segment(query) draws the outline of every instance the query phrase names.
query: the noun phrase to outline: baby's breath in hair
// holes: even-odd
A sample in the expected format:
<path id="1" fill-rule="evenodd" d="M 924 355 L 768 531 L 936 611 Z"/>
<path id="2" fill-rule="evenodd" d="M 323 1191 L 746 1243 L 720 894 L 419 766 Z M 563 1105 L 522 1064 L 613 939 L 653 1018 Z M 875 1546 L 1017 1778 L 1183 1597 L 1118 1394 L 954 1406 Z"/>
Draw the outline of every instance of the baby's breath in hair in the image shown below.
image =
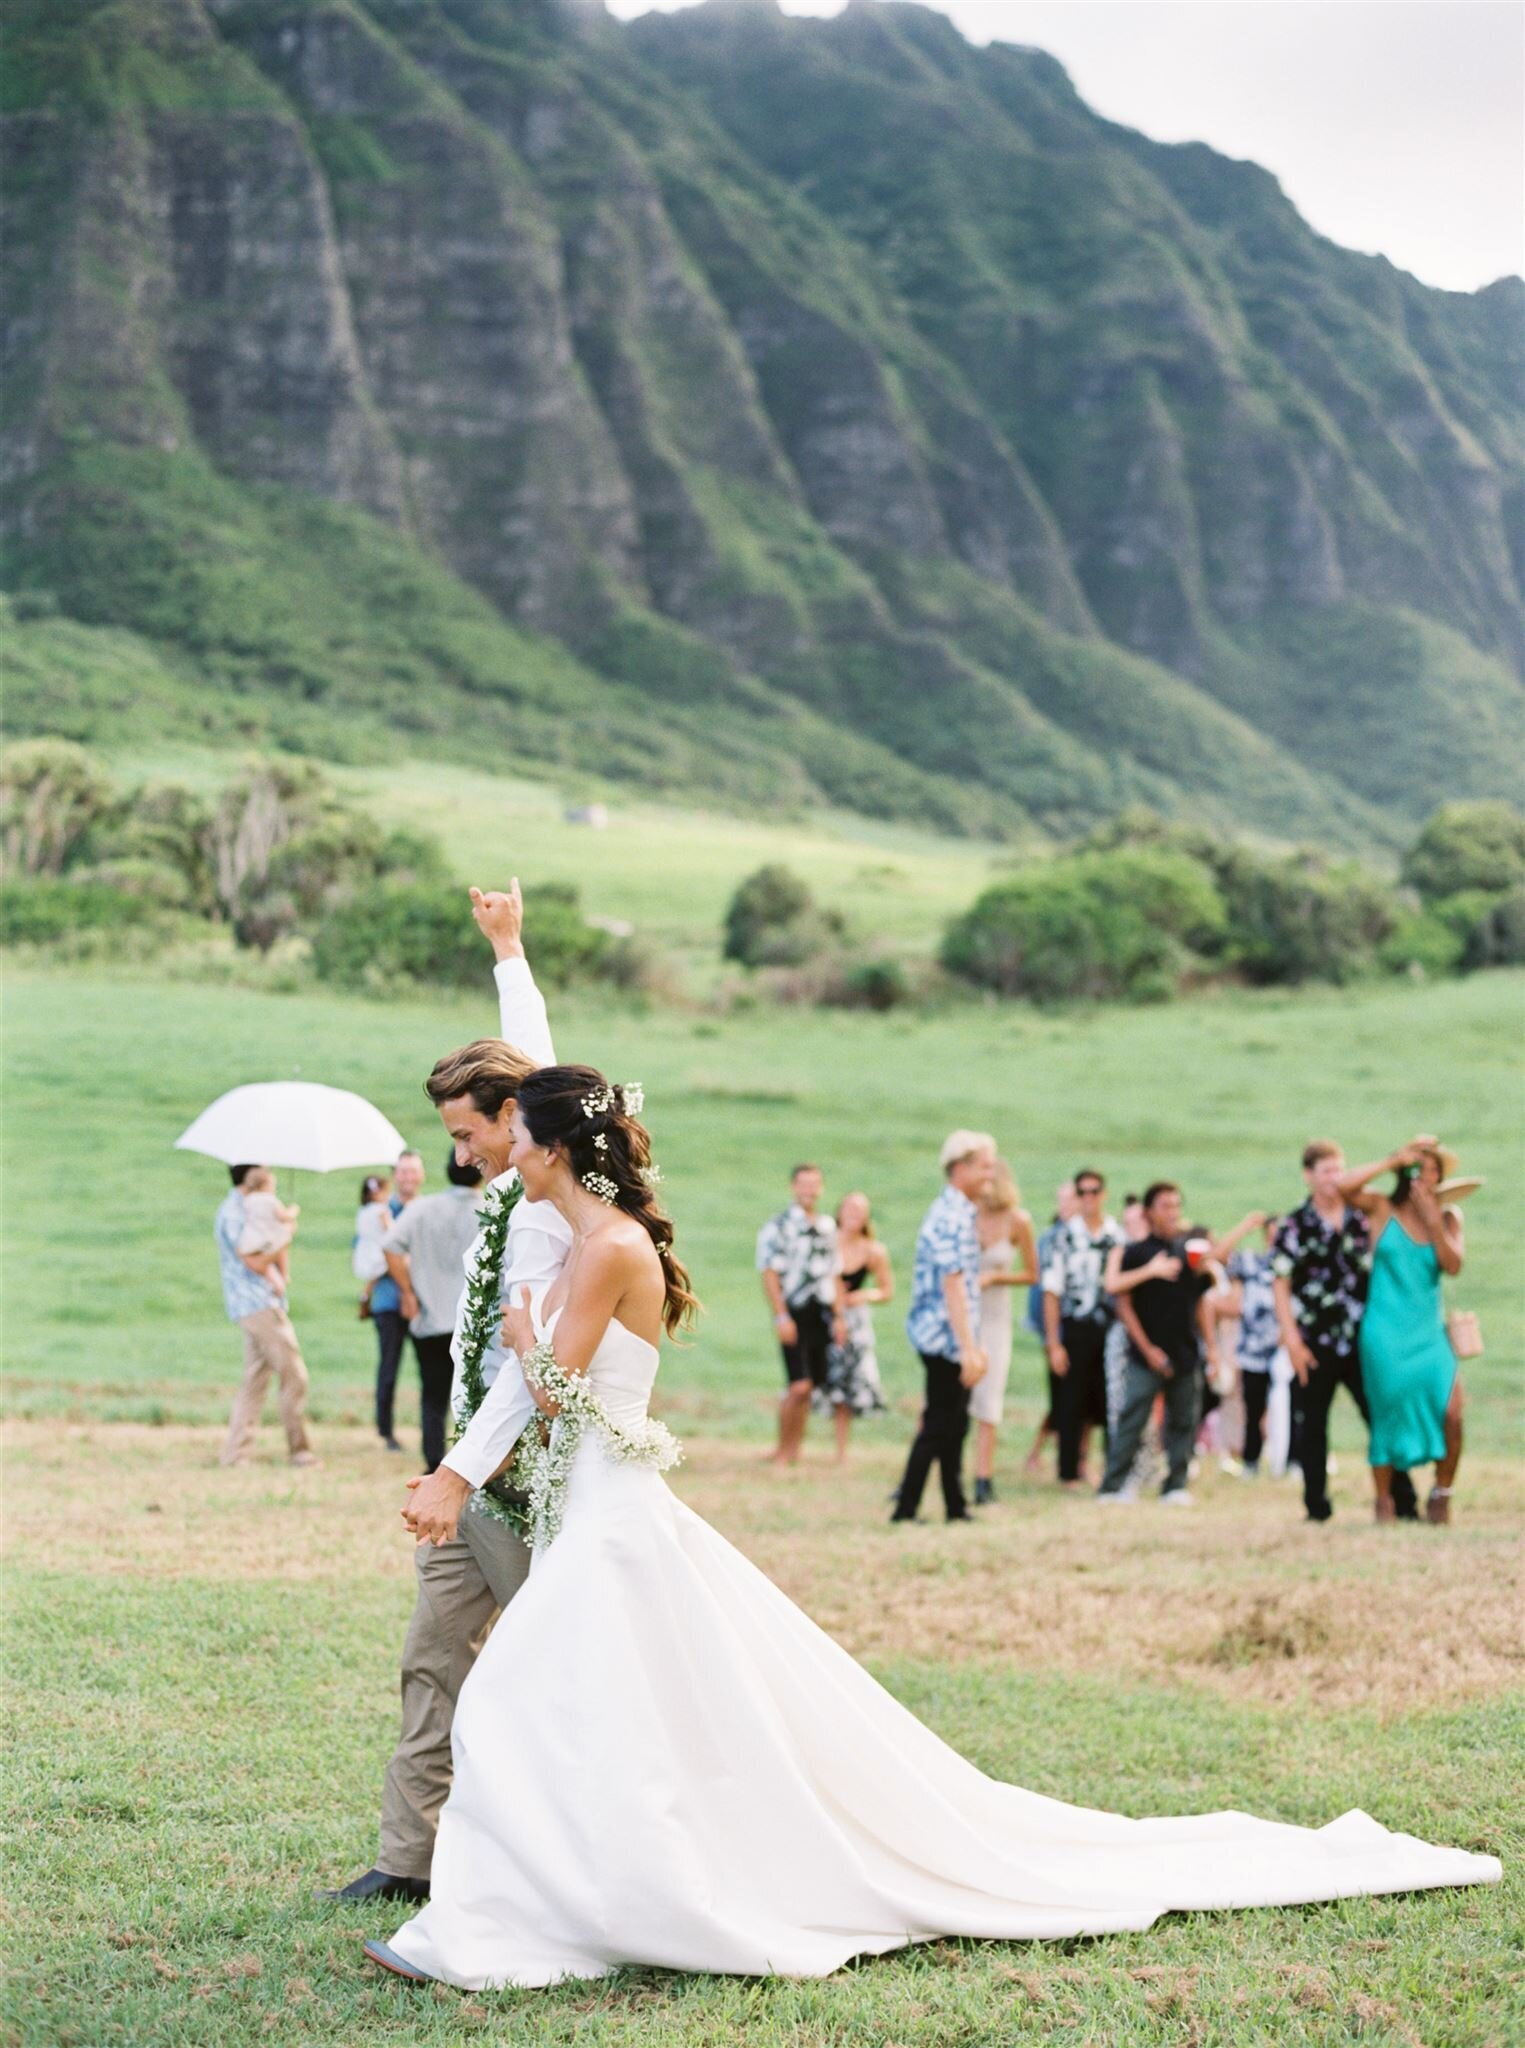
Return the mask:
<path id="1" fill-rule="evenodd" d="M 596 1172 L 582 1176 L 582 1185 L 606 1204 L 612 1205 L 618 1200 L 619 1186 L 610 1176 Z"/>

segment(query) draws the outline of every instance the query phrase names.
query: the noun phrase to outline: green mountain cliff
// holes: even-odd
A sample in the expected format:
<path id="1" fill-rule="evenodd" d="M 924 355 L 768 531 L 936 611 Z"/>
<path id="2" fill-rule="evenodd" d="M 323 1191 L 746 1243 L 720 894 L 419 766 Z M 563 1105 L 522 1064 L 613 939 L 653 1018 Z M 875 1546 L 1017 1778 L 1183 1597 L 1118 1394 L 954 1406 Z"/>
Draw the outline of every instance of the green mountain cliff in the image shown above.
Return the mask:
<path id="1" fill-rule="evenodd" d="M 5 58 L 4 171 L 9 248 L 0 435 L 11 725 L 99 736 L 154 729 L 360 753 L 397 748 L 566 763 L 751 806 L 829 801 L 969 832 L 1071 831 L 1131 801 L 1275 836 L 1393 844 L 1444 795 L 1517 794 L 1525 639 L 1525 283 L 1447 295 L 1315 236 L 1265 172 L 1198 147 L 1164 148 L 1094 116 L 1042 52 L 969 46 L 939 14 L 858 0 L 833 22 L 786 20 L 765 0 L 729 0 L 628 26 L 564 0 L 16 0 Z"/>

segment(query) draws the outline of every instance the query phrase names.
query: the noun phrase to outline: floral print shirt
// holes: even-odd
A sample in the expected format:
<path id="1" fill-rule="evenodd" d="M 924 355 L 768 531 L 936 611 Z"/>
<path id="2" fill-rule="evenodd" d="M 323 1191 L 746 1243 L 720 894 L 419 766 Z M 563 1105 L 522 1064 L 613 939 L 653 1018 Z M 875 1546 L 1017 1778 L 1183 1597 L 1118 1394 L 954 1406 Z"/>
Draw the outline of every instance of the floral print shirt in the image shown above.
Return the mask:
<path id="1" fill-rule="evenodd" d="M 1327 1225 L 1310 1199 L 1282 1220 L 1271 1245 L 1273 1273 L 1289 1280 L 1295 1313 L 1302 1336 L 1311 1348 L 1343 1358 L 1354 1353 L 1367 1290 L 1371 1251 L 1370 1229 L 1364 1213 L 1348 1206 L 1339 1225 Z"/>

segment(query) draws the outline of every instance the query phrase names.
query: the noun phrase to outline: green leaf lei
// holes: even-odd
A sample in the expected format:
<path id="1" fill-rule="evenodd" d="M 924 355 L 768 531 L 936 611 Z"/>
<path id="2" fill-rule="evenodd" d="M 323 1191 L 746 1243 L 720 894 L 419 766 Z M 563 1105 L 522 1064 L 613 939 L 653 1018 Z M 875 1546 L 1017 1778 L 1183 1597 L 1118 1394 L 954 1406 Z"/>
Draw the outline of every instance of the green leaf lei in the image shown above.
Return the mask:
<path id="1" fill-rule="evenodd" d="M 481 1405 L 487 1391 L 482 1372 L 482 1358 L 499 1333 L 502 1313 L 501 1289 L 510 1218 L 524 1191 L 516 1173 L 512 1180 L 489 1192 L 480 1213 L 481 1227 L 474 1265 L 467 1283 L 461 1341 L 462 1396 L 453 1440 L 458 1442 Z M 520 1455 L 517 1447 L 507 1472 L 487 1481 L 473 1496 L 479 1507 L 527 1538 L 531 1529 L 531 1517 L 524 1500 L 509 1483 Z"/>

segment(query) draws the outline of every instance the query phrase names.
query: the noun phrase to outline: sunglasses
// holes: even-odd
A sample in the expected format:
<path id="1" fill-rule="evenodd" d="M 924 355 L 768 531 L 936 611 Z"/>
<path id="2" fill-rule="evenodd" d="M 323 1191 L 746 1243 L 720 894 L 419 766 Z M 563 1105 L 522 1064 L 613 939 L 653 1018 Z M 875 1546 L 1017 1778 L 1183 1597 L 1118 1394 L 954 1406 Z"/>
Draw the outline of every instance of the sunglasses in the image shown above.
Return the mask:
<path id="1" fill-rule="evenodd" d="M 1101 1194 L 1103 1190 L 1103 1185 L 1095 1183 L 1087 1183 L 1077 1186 L 1076 1193 L 1082 1197 Z"/>

